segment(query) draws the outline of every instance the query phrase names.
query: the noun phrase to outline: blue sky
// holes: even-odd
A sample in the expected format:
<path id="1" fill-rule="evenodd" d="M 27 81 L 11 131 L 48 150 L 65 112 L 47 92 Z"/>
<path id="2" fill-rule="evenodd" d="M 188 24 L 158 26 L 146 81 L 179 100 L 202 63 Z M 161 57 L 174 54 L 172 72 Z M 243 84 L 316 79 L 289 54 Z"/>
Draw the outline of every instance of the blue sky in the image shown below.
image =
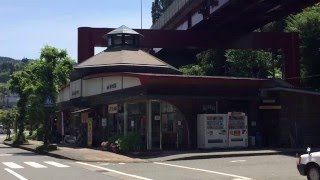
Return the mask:
<path id="1" fill-rule="evenodd" d="M 140 0 L 57 0 L 53 1 L 45 0 L 1 0 L 0 11 L 0 56 L 13 57 L 11 58 L 20 59 L 24 57 L 34 59 L 38 58 L 42 47 L 48 45 L 67 50 L 71 58 L 77 61 L 77 28 L 82 26 L 91 27 L 105 27 L 114 28 L 125 25 L 131 28 L 140 28 Z M 149 29 L 152 23 L 151 16 L 151 5 L 153 0 L 142 0 L 143 4 L 143 29 Z"/>

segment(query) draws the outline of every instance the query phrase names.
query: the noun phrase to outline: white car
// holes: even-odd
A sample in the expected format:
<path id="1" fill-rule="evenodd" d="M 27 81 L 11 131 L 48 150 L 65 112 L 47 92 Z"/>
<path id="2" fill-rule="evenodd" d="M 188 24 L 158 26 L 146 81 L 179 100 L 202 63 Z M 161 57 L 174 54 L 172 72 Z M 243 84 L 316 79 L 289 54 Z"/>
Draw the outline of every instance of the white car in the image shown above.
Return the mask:
<path id="1" fill-rule="evenodd" d="M 308 180 L 320 180 L 320 152 L 315 152 L 311 153 L 310 154 L 311 150 L 309 147 L 307 150 L 308 153 L 300 156 L 299 157 L 297 161 L 297 168 L 300 174 L 306 176 L 307 176 Z"/>

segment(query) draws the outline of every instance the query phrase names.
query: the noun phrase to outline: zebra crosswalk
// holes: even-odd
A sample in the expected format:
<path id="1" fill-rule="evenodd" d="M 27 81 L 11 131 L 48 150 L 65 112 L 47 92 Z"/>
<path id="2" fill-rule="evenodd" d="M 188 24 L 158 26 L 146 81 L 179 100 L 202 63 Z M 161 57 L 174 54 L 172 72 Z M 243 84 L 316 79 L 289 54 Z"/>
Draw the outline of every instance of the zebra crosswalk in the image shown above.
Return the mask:
<path id="1" fill-rule="evenodd" d="M 59 168 L 66 168 L 70 167 L 70 166 L 56 162 L 52 161 L 43 161 L 43 163 L 33 162 L 27 161 L 29 162 L 21 162 L 20 164 L 13 162 L 2 162 L 2 164 L 11 169 L 22 169 L 26 167 L 41 168 L 49 168 L 47 167 L 51 166 Z"/>

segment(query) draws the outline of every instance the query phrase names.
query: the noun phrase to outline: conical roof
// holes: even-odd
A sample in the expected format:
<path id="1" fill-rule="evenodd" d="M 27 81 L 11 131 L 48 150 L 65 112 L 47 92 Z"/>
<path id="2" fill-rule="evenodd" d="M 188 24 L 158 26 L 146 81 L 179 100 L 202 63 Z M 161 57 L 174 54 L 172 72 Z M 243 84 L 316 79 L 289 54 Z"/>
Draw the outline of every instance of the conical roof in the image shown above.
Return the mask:
<path id="1" fill-rule="evenodd" d="M 121 72 L 149 73 L 166 74 L 182 74 L 179 70 L 157 58 L 137 48 L 129 47 L 115 47 L 106 50 L 92 57 L 77 65 L 75 69 L 79 75 L 84 76 L 96 73 Z"/>
<path id="2" fill-rule="evenodd" d="M 124 25 L 123 25 L 118 28 L 113 30 L 106 34 L 109 34 L 107 35 L 116 34 L 139 34 L 139 33 L 131 29 Z"/>

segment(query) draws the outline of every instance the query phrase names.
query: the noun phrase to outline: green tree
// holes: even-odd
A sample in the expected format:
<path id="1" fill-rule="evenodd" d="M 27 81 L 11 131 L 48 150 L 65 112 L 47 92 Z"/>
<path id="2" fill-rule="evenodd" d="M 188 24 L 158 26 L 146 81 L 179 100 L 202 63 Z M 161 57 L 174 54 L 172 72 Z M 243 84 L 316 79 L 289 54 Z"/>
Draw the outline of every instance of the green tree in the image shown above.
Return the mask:
<path id="1" fill-rule="evenodd" d="M 69 82 L 69 77 L 72 70 L 74 62 L 67 56 L 66 50 L 60 50 L 50 46 L 46 46 L 41 50 L 41 54 L 39 60 L 32 61 L 21 71 L 15 72 L 12 76 L 9 85 L 10 90 L 19 94 L 20 98 L 17 105 L 18 107 L 18 113 L 17 124 L 19 129 L 18 138 L 19 142 L 22 142 L 25 123 L 28 122 L 31 124 L 44 122 L 45 132 L 44 143 L 46 146 L 49 142 L 50 134 L 50 120 L 55 111 L 55 107 L 49 108 L 44 108 L 44 104 L 46 97 L 51 97 L 54 105 L 58 93 L 58 89 L 65 85 Z M 44 114 L 47 117 L 43 117 Z M 35 121 L 37 118 L 38 122 Z"/>
<path id="2" fill-rule="evenodd" d="M 43 104 L 45 101 L 46 97 L 51 97 L 54 105 L 58 94 L 58 90 L 69 82 L 69 77 L 73 68 L 73 62 L 70 57 L 68 57 L 66 50 L 62 50 L 49 46 L 45 46 L 41 51 L 40 59 L 31 64 L 28 68 L 30 70 L 32 78 L 32 83 L 34 86 L 34 94 L 39 98 L 33 98 L 34 101 L 30 103 L 34 103 L 37 104 L 41 104 L 43 109 Z M 44 108 L 44 115 L 46 116 L 44 122 L 45 134 L 44 139 L 44 143 L 46 146 L 49 142 L 50 136 L 50 129 L 51 121 L 55 111 L 55 107 L 50 108 Z M 33 112 L 30 108 L 31 112 Z M 32 114 L 29 115 L 32 116 Z"/>
<path id="3" fill-rule="evenodd" d="M 217 50 L 207 50 L 202 52 L 197 55 L 197 63 L 180 67 L 180 69 L 184 74 L 193 75 L 198 75 L 217 76 L 221 76 L 226 75 L 226 67 L 227 69 L 226 63 L 226 59 L 224 55 L 225 54 L 225 50 L 219 49 Z"/>
<path id="4" fill-rule="evenodd" d="M 195 75 L 202 76 L 206 75 L 205 70 L 203 69 L 205 69 L 202 65 L 196 64 L 189 64 L 191 65 L 186 65 L 179 68 L 179 69 L 183 74 L 190 75 Z"/>
<path id="5" fill-rule="evenodd" d="M 162 11 L 163 12 L 172 4 L 173 0 L 160 0 L 160 3 Z"/>
<path id="6" fill-rule="evenodd" d="M 17 117 L 17 112 L 16 108 L 12 108 L 8 110 L 0 110 L 0 120 L 1 124 L 3 124 L 7 132 L 7 139 L 10 139 L 10 129 L 15 121 Z"/>
<path id="7" fill-rule="evenodd" d="M 271 53 L 264 51 L 260 50 L 256 51 L 248 50 L 228 50 L 226 54 L 227 60 L 229 64 L 229 73 L 231 76 L 244 77 L 259 78 L 263 78 L 272 77 L 272 67 L 273 69 L 271 58 L 272 58 Z"/>
<path id="8" fill-rule="evenodd" d="M 45 122 L 44 119 L 45 116 L 44 115 L 45 110 L 43 106 L 43 98 L 42 98 L 37 95 L 33 94 L 29 96 L 27 107 L 27 113 L 26 122 L 28 125 L 30 132 L 30 133 L 35 129 Z"/>
<path id="9" fill-rule="evenodd" d="M 289 16 L 287 19 L 287 25 L 286 30 L 290 32 L 299 32 L 300 42 L 301 64 L 301 73 L 302 77 L 301 81 L 304 86 L 311 87 L 315 89 L 320 89 L 320 25 L 319 27 L 320 21 L 320 4 L 317 4 L 312 7 L 307 8 L 300 13 L 295 15 Z"/>
<path id="10" fill-rule="evenodd" d="M 4 57 L 0 57 L 0 83 L 8 83 L 6 82 L 10 80 L 10 76 L 14 73 L 13 72 L 21 70 L 31 61 L 30 59 L 26 60 L 25 57 L 22 61 L 13 59 L 11 58 Z"/>
<path id="11" fill-rule="evenodd" d="M 154 23 L 161 17 L 162 13 L 162 11 L 159 0 L 155 0 L 152 4 L 151 14 L 152 16 L 152 22 Z"/>
<path id="12" fill-rule="evenodd" d="M 30 78 L 30 74 L 29 74 L 25 71 L 18 71 L 13 74 L 9 82 L 9 89 L 13 92 L 17 93 L 20 97 L 20 98 L 17 104 L 18 112 L 18 116 L 16 122 L 16 124 L 19 130 L 17 136 L 16 142 L 14 143 L 22 143 L 25 141 L 23 131 L 24 133 L 25 125 L 26 111 L 26 107 L 29 95 L 31 93 Z"/>

